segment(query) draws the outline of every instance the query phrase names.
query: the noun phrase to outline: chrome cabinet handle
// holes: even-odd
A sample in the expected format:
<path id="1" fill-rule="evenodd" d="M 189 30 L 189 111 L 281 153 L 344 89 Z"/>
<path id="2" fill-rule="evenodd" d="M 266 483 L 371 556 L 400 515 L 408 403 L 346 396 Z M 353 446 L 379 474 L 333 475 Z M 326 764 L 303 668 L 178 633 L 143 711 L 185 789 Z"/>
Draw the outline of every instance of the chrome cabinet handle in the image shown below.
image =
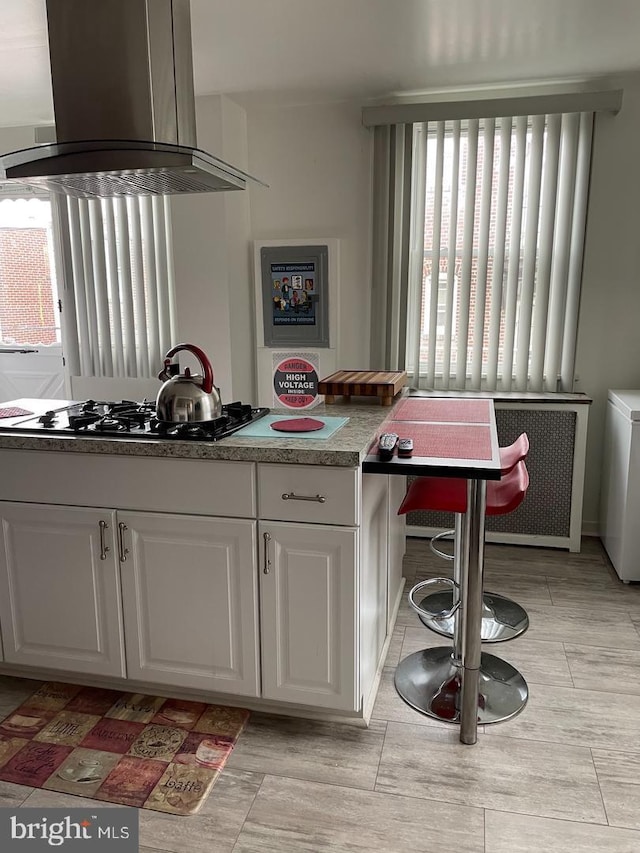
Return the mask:
<path id="1" fill-rule="evenodd" d="M 125 547 L 124 538 L 124 534 L 128 529 L 125 523 L 120 522 L 118 525 L 118 530 L 119 558 L 120 562 L 125 562 L 129 553 L 129 549 Z"/>
<path id="2" fill-rule="evenodd" d="M 272 537 L 268 532 L 263 533 L 264 545 L 264 566 L 263 570 L 264 574 L 269 574 L 271 569 L 271 561 L 269 557 L 269 543 Z"/>
<path id="3" fill-rule="evenodd" d="M 109 546 L 105 544 L 105 532 L 108 528 L 108 524 L 103 520 L 99 520 L 100 538 L 100 560 L 107 560 L 107 554 L 110 550 Z"/>
<path id="4" fill-rule="evenodd" d="M 282 493 L 282 500 L 292 500 L 313 501 L 321 503 L 326 503 L 326 497 L 320 494 L 313 496 L 309 496 L 297 495 L 292 492 L 290 493 Z"/>

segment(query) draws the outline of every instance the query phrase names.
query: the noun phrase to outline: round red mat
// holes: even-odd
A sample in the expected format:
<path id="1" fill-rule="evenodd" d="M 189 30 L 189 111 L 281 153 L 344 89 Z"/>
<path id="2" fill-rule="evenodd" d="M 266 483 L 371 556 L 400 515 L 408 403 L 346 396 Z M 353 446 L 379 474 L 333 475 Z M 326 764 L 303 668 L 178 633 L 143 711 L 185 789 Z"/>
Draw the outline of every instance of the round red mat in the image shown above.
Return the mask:
<path id="1" fill-rule="evenodd" d="M 303 432 L 319 430 L 325 426 L 324 422 L 313 418 L 305 417 L 300 418 L 294 418 L 275 422 L 270 425 L 271 429 L 284 432 Z"/>

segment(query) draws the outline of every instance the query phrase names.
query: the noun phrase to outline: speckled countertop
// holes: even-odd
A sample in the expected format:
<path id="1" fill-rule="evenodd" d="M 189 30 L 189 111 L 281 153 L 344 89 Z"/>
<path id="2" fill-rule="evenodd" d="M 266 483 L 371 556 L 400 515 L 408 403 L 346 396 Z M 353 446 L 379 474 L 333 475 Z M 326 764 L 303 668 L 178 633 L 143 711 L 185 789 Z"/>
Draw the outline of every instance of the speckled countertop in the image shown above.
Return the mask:
<path id="1" fill-rule="evenodd" d="M 348 417 L 349 421 L 327 439 L 297 438 L 290 437 L 273 439 L 231 436 L 216 442 L 185 441 L 149 439 L 90 438 L 68 435 L 47 435 L 0 431 L 0 449 L 10 449 L 110 454 L 114 455 L 282 463 L 355 467 L 361 463 L 375 438 L 383 421 L 392 413 L 402 394 L 392 406 L 382 406 L 378 401 L 372 402 L 365 398 L 351 398 L 350 404 L 321 405 L 309 411 L 299 412 L 272 410 L 273 414 L 318 416 Z M 35 410 L 34 403 L 39 402 L 43 411 L 64 405 L 64 401 L 23 401 L 13 401 L 13 405 L 31 403 L 31 409 Z M 11 422 L 4 420 L 5 429 Z"/>

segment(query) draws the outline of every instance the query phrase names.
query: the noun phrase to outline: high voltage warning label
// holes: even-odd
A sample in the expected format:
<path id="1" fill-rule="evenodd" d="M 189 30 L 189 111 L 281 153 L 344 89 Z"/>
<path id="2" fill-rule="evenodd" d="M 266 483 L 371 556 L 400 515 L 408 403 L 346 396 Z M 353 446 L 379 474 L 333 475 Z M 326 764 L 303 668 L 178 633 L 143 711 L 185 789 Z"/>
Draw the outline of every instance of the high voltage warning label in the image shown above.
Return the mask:
<path id="1" fill-rule="evenodd" d="M 274 360 L 274 373 L 273 382 L 275 403 L 290 408 L 308 408 L 316 402 L 318 397 L 318 376 L 316 358 L 291 356 L 281 360 Z"/>

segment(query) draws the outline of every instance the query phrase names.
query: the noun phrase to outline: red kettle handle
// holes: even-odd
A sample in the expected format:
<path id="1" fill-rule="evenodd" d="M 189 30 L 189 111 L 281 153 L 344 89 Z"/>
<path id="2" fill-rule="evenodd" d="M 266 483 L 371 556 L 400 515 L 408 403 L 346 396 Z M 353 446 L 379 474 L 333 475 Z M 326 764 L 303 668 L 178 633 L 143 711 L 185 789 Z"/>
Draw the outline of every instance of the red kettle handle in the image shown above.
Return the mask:
<path id="1" fill-rule="evenodd" d="M 177 345 L 167 352 L 165 358 L 165 364 L 176 354 L 180 351 L 185 350 L 191 352 L 199 361 L 203 371 L 203 383 L 202 387 L 204 392 L 210 394 L 213 389 L 214 379 L 213 370 L 210 362 L 203 350 L 192 344 L 182 343 Z"/>

